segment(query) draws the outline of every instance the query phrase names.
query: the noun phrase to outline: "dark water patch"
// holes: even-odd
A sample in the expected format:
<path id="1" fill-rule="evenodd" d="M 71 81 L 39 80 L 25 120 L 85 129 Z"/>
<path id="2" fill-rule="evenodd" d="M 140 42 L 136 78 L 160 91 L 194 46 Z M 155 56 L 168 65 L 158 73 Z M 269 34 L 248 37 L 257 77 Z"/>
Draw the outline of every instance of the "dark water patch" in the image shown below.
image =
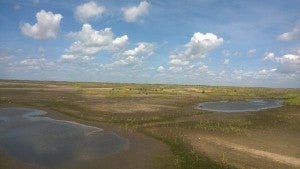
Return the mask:
<path id="1" fill-rule="evenodd" d="M 39 110 L 23 108 L 2 108 L 0 111 L 0 147 L 6 151 L 9 154 L 22 161 L 48 167 L 56 167 L 64 164 L 89 160 L 99 159 L 118 152 L 128 147 L 128 141 L 125 139 L 111 132 L 105 131 L 99 128 L 80 124 L 75 122 L 56 120 L 45 116 L 47 113 L 43 111 Z"/>
<path id="2" fill-rule="evenodd" d="M 219 112 L 225 112 L 229 113 L 238 112 L 243 112 L 258 111 L 273 108 L 277 108 L 282 106 L 283 102 L 279 100 L 267 99 L 258 99 L 256 100 L 234 101 L 224 101 L 208 102 L 204 102 L 199 104 L 195 107 L 198 109 L 210 111 Z"/>

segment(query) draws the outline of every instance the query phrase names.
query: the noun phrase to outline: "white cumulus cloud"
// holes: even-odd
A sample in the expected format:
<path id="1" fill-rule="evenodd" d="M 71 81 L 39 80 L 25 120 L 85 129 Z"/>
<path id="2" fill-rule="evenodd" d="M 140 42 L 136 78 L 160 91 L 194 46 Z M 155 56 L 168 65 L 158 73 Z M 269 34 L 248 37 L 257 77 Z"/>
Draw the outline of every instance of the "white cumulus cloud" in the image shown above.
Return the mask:
<path id="1" fill-rule="evenodd" d="M 135 56 L 147 53 L 151 54 L 153 46 L 152 44 L 148 43 L 140 43 L 137 47 L 131 50 L 128 50 L 124 52 L 124 55 L 129 56 Z"/>
<path id="2" fill-rule="evenodd" d="M 141 42 L 143 43 L 139 43 L 138 46 L 133 49 L 128 50 L 124 51 L 121 55 L 113 64 L 116 65 L 121 65 L 138 64 L 142 63 L 142 62 L 145 58 L 145 57 L 149 56 L 153 54 L 153 50 L 154 46 L 152 43 Z"/>
<path id="3" fill-rule="evenodd" d="M 300 67 L 300 56 L 291 54 L 287 54 L 281 57 L 276 57 L 275 60 L 280 63 L 285 64 L 299 64 Z"/>
<path id="4" fill-rule="evenodd" d="M 32 25 L 28 23 L 24 23 L 20 25 L 21 30 L 24 35 L 31 37 L 35 39 L 45 39 L 56 38 L 60 25 L 61 19 L 64 17 L 60 14 L 55 14 L 49 11 L 50 12 L 47 12 L 43 10 L 42 10 L 36 14 L 37 23 L 36 23 L 33 25 Z"/>
<path id="5" fill-rule="evenodd" d="M 195 32 L 189 43 L 185 45 L 187 49 L 184 52 L 185 56 L 188 58 L 194 59 L 197 58 L 203 58 L 213 49 L 223 43 L 223 38 L 218 38 L 215 34 L 211 33 L 207 33 L 203 34 L 199 32 L 196 33 Z"/>
<path id="6" fill-rule="evenodd" d="M 61 56 L 61 60 L 75 60 L 76 59 L 75 55 L 69 54 L 65 54 Z"/>
<path id="7" fill-rule="evenodd" d="M 289 74 L 300 73 L 300 56 L 296 54 L 286 54 L 280 57 L 277 57 L 273 54 L 275 53 L 267 53 L 264 58 L 264 60 L 267 60 L 279 63 L 277 70 L 282 73 Z"/>
<path id="8" fill-rule="evenodd" d="M 54 62 L 49 61 L 44 58 L 27 58 L 19 62 L 19 68 L 24 68 L 24 70 L 35 70 L 46 69 L 51 68 L 54 64 Z"/>
<path id="9" fill-rule="evenodd" d="M 105 7 L 103 6 L 98 5 L 96 2 L 92 1 L 85 3 L 80 5 L 76 7 L 75 14 L 75 18 L 82 22 L 86 22 L 88 20 L 92 18 L 96 18 L 101 17 L 105 10 Z"/>
<path id="10" fill-rule="evenodd" d="M 180 50 L 175 52 L 169 56 L 169 63 L 170 67 L 169 70 L 175 72 L 179 72 L 185 70 L 191 70 L 193 67 L 192 63 L 197 60 L 205 58 L 208 53 L 215 48 L 223 43 L 223 38 L 218 38 L 215 34 L 211 33 L 205 33 L 205 34 L 198 32 L 196 32 L 191 38 L 189 42 L 182 47 L 184 48 Z"/>
<path id="11" fill-rule="evenodd" d="M 275 58 L 275 57 L 274 53 L 270 52 L 269 53 L 265 53 L 265 55 L 263 59 L 264 60 L 274 60 Z"/>
<path id="12" fill-rule="evenodd" d="M 189 63 L 189 61 L 183 60 L 176 58 L 171 58 L 169 62 L 171 65 L 179 65 L 183 66 L 184 65 L 188 65 Z"/>
<path id="13" fill-rule="evenodd" d="M 126 35 L 122 35 L 124 36 L 118 37 L 114 40 L 113 40 L 112 44 L 114 47 L 115 48 L 123 48 L 128 42 L 128 36 Z"/>
<path id="14" fill-rule="evenodd" d="M 147 2 L 147 1 L 143 1 L 137 6 L 133 6 L 125 8 L 122 9 L 123 13 L 124 20 L 127 22 L 135 22 L 139 21 L 139 19 L 143 16 L 144 16 L 149 13 L 150 3 Z"/>
<path id="15" fill-rule="evenodd" d="M 266 53 L 264 59 L 265 60 L 275 61 L 282 64 L 300 64 L 300 56 L 295 54 L 286 54 L 281 57 L 276 57 L 274 53 L 270 52 L 271 53 Z"/>
<path id="16" fill-rule="evenodd" d="M 157 69 L 157 71 L 161 73 L 165 71 L 165 68 L 163 66 L 159 66 Z"/>
<path id="17" fill-rule="evenodd" d="M 299 24 L 295 26 L 292 31 L 288 32 L 286 32 L 278 36 L 278 39 L 284 41 L 288 41 L 296 39 L 300 39 L 300 24 Z"/>
<path id="18" fill-rule="evenodd" d="M 263 80 L 267 79 L 274 78 L 275 75 L 277 75 L 277 69 L 273 68 L 274 69 L 264 69 L 255 71 L 251 71 L 237 70 L 233 71 L 232 74 L 236 79 L 250 81 L 248 80 L 252 81 L 256 79 L 257 80 Z"/>
<path id="19" fill-rule="evenodd" d="M 110 28 L 106 28 L 103 30 L 98 31 L 92 28 L 93 27 L 89 24 L 83 24 L 82 29 L 78 32 L 72 32 L 68 34 L 68 36 L 74 38 L 75 40 L 68 49 L 65 50 L 65 52 L 61 57 L 61 59 L 73 60 L 79 58 L 83 58 L 92 57 L 98 53 L 102 51 L 118 51 L 123 48 L 124 48 L 127 43 L 128 39 L 128 36 L 126 35 L 113 39 L 114 37 L 113 33 Z"/>

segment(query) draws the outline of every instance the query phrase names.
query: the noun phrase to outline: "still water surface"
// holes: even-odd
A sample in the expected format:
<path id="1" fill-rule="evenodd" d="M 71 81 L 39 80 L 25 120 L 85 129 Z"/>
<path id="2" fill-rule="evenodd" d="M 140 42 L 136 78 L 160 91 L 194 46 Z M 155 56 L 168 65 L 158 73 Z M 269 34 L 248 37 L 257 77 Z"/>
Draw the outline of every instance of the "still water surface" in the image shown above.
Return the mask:
<path id="1" fill-rule="evenodd" d="M 22 161 L 48 167 L 55 166 L 59 166 L 65 163 L 98 159 L 116 153 L 125 149 L 128 147 L 128 140 L 117 135 L 111 132 L 105 131 L 99 128 L 85 125 L 74 122 L 53 119 L 46 116 L 46 112 L 40 110 L 24 108 L 0 108 L 0 148 L 10 155 Z"/>
<path id="2" fill-rule="evenodd" d="M 223 101 L 209 102 L 205 102 L 198 104 L 197 109 L 205 110 L 209 111 L 220 112 L 225 112 L 230 113 L 237 112 L 241 112 L 258 111 L 266 109 L 281 107 L 283 103 L 283 102 L 279 100 L 267 99 L 256 99 L 254 100 L 234 101 Z"/>

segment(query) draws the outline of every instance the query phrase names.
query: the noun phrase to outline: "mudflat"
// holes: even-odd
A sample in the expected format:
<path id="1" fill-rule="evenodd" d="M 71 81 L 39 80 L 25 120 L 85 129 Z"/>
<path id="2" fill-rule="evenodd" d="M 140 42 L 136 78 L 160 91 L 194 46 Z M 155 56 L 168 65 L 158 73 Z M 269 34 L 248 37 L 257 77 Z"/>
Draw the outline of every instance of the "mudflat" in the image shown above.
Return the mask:
<path id="1" fill-rule="evenodd" d="M 63 168 L 299 168 L 300 152 L 300 89 L 278 89 L 234 87 L 192 86 L 168 85 L 154 85 L 99 83 L 57 82 L 33 81 L 2 81 L 0 83 L 0 109 L 20 107 L 41 110 L 48 112 L 47 117 L 56 120 L 70 121 L 89 126 L 100 128 L 109 133 L 114 133 L 120 137 L 128 140 L 129 147 L 104 156 L 86 161 L 79 161 L 64 165 Z M 230 101 L 253 100 L 265 100 L 273 99 L 282 101 L 282 106 L 277 108 L 253 111 L 231 113 L 206 111 L 194 108 L 200 103 L 224 100 Z M 1 141 L 0 150 L 0 168 L 41 168 L 41 165 L 18 158 L 6 151 L 3 143 Z M 1 116 L 0 125 L 4 124 L 7 117 Z M 54 168 L 58 166 L 42 166 L 46 168 Z"/>

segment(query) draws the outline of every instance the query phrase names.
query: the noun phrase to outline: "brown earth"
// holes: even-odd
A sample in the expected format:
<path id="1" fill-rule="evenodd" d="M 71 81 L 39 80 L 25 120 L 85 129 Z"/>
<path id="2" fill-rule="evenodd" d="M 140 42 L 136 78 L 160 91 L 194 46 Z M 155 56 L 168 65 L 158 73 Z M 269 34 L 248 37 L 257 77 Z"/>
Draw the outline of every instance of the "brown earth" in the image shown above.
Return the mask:
<path id="1" fill-rule="evenodd" d="M 189 147 L 191 152 L 195 151 L 208 157 L 219 164 L 226 164 L 225 167 L 248 168 L 299 168 L 300 148 L 300 107 L 297 99 L 300 95 L 300 89 L 277 89 L 255 88 L 223 87 L 197 86 L 154 85 L 96 83 L 58 82 L 21 81 L 0 81 L 0 107 L 27 107 L 46 110 L 52 118 L 73 121 L 102 128 L 106 130 L 115 132 L 119 135 L 127 138 L 130 142 L 130 148 L 112 156 L 90 162 L 65 166 L 65 168 L 175 168 L 188 168 L 179 163 L 183 158 L 171 151 L 172 145 L 161 142 L 166 138 L 179 138 Z M 239 113 L 230 114 L 226 113 L 213 113 L 194 109 L 197 103 L 204 101 L 223 100 L 238 100 L 250 98 L 270 98 L 283 99 L 288 102 L 292 99 L 292 104 L 286 103 L 283 107 L 259 112 Z M 31 164 L 26 164 L 12 157 L 0 149 L 0 168 L 40 168 Z M 151 136 L 145 135 L 145 131 L 151 132 Z M 195 168 L 192 164 L 189 168 Z"/>

